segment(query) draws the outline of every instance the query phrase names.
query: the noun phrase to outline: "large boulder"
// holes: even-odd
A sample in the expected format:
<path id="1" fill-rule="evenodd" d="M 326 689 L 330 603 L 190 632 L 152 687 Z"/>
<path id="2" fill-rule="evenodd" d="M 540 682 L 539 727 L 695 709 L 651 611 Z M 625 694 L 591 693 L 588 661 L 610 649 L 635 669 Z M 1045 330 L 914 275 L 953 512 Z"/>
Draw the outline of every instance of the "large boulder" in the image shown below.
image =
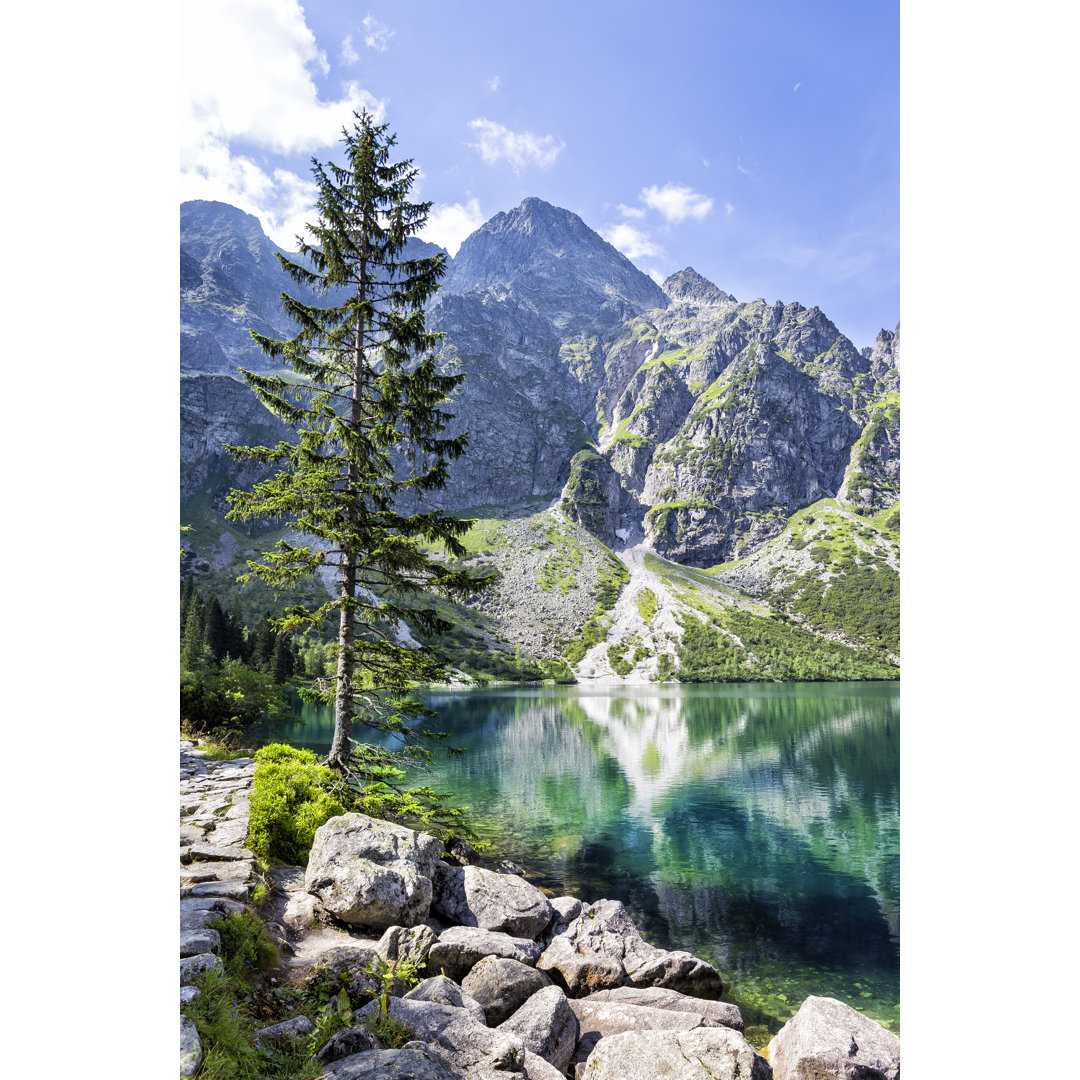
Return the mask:
<path id="1" fill-rule="evenodd" d="M 832 998 L 810 996 L 806 999 L 794 1017 L 785 1024 L 769 1043 L 768 1054 L 776 1080 L 826 1080 L 833 1077 L 843 1080 L 898 1080 L 900 1067 L 900 1038 L 844 1003 Z"/>
<path id="2" fill-rule="evenodd" d="M 457 866 L 440 863 L 435 872 L 432 908 L 435 914 L 451 924 L 476 927 L 506 933 L 512 936 L 536 939 L 549 924 L 554 914 L 551 904 L 541 892 L 521 877 L 493 872 L 473 865 Z"/>
<path id="3" fill-rule="evenodd" d="M 492 955 L 510 958 L 534 967 L 541 954 L 541 947 L 535 942 L 525 938 L 517 938 L 503 933 L 471 927 L 455 926 L 444 931 L 430 949 L 427 961 L 427 971 L 429 975 L 444 974 L 459 983 L 477 963 L 486 956 Z"/>
<path id="4" fill-rule="evenodd" d="M 739 1007 L 730 1003 L 694 997 L 661 987 L 640 988 L 625 986 L 600 991 L 580 1001 L 585 1002 L 614 1002 L 687 1013 L 692 1013 L 738 1031 L 744 1032 L 744 1023 Z"/>
<path id="5" fill-rule="evenodd" d="M 567 1071 L 579 1037 L 579 1023 L 562 990 L 554 985 L 549 985 L 535 993 L 508 1018 L 499 1025 L 499 1030 L 519 1036 L 527 1049 L 543 1058 L 562 1073 Z"/>
<path id="6" fill-rule="evenodd" d="M 579 915 L 571 920 L 564 931 L 553 936 L 536 966 L 548 972 L 570 997 L 583 997 L 601 990 L 627 985 L 634 987 L 661 986 L 692 996 L 718 1000 L 725 988 L 720 975 L 712 966 L 686 952 L 663 950 L 645 943 L 621 901 L 602 900 L 584 907 Z"/>
<path id="7" fill-rule="evenodd" d="M 714 1021 L 693 1013 L 678 1012 L 622 1002 L 597 1000 L 599 994 L 590 997 L 572 1000 L 568 1003 L 579 1023 L 579 1040 L 571 1059 L 574 1063 L 585 1062 L 601 1039 L 626 1032 L 659 1031 L 683 1032 L 705 1027 L 721 1026 Z"/>
<path id="8" fill-rule="evenodd" d="M 332 818 L 316 831 L 305 877 L 305 886 L 328 914 L 348 924 L 383 930 L 391 926 L 416 926 L 428 917 L 432 896 L 432 878 L 442 850 L 442 842 L 436 837 L 355 812 Z"/>
<path id="9" fill-rule="evenodd" d="M 532 967 L 513 959 L 489 955 L 480 960 L 462 981 L 462 989 L 474 998 L 483 1008 L 487 1025 L 493 1027 L 498 1026 L 539 990 L 552 985 L 550 977 Z"/>
<path id="10" fill-rule="evenodd" d="M 519 1037 L 508 1032 L 493 1030 L 479 1023 L 463 1009 L 414 999 L 389 998 L 387 1004 L 391 1019 L 410 1027 L 417 1041 L 428 1045 L 431 1052 L 444 1060 L 456 1074 L 468 1076 L 470 1080 L 507 1080 L 507 1073 L 523 1074 L 533 1080 L 564 1080 L 561 1074 L 545 1060 L 527 1050 Z M 378 1007 L 378 1002 L 373 1002 L 361 1009 L 356 1018 L 358 1023 L 367 1023 Z"/>
<path id="11" fill-rule="evenodd" d="M 584 1067 L 579 1067 L 576 1073 L 578 1080 L 656 1080 L 659 1076 L 667 1080 L 771 1080 L 773 1073 L 765 1059 L 756 1053 L 743 1036 L 729 1028 L 709 1027 L 684 1032 L 654 1030 L 630 1031 L 600 1039 Z"/>

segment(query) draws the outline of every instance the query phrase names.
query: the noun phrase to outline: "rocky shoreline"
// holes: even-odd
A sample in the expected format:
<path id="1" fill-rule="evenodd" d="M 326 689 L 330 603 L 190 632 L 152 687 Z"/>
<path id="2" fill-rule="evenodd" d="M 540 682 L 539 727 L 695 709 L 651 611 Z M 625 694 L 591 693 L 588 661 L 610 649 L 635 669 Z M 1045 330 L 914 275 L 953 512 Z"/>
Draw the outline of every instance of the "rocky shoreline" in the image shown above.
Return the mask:
<path id="1" fill-rule="evenodd" d="M 732 1078 L 796 1080 L 807 1076 L 899 1080 L 899 1038 L 842 1002 L 810 997 L 761 1054 L 749 1044 L 738 1007 L 720 1000 L 725 988 L 720 972 L 688 952 L 658 949 L 643 940 L 621 901 L 544 896 L 510 863 L 489 870 L 467 844 L 456 844 L 450 857 L 436 837 L 355 813 L 328 820 L 317 832 L 307 867 L 274 867 L 260 915 L 281 950 L 286 981 L 323 969 L 336 974 L 352 999 L 372 998 L 316 1055 L 326 1080 L 370 1080 L 390 1076 L 420 1080 L 630 1080 Z M 244 910 L 256 882 L 254 857 L 244 846 L 254 762 L 249 758 L 210 763 L 191 743 L 181 742 L 181 1007 L 199 993 L 195 985 L 205 971 L 221 967 L 219 934 L 205 924 L 230 911 Z M 417 977 L 392 982 L 383 1015 L 409 1028 L 414 1038 L 398 1049 L 385 1048 L 368 1026 L 381 1007 L 373 969 L 391 967 Z M 196 1076 L 203 1055 L 193 1022 L 181 1013 L 181 1076 Z M 314 1017 L 297 1016 L 259 1032 L 266 1039 L 295 1039 L 312 1031 Z"/>

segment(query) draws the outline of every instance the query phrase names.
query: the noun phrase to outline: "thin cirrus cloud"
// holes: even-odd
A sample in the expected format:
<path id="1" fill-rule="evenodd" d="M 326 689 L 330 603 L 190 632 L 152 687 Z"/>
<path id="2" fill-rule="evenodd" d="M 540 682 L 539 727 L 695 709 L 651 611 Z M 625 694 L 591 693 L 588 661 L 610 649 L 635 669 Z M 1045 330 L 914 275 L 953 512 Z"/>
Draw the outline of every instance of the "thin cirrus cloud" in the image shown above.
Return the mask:
<path id="1" fill-rule="evenodd" d="M 365 108 L 381 122 L 385 105 L 354 81 L 344 84 L 339 100 L 322 100 L 314 80 L 315 73 L 326 74 L 330 68 L 325 53 L 319 48 L 297 0 L 186 0 L 181 13 L 182 55 L 181 198 L 223 200 L 259 217 L 274 241 L 291 250 L 296 235 L 305 233 L 305 222 L 316 195 L 311 180 L 286 169 L 265 167 L 256 161 L 259 151 L 286 154 L 312 151 L 338 143 L 343 117 Z M 275 57 L 273 66 L 266 63 L 267 54 Z M 236 144 L 253 149 L 241 153 Z"/>
<path id="2" fill-rule="evenodd" d="M 391 30 L 386 25 L 379 22 L 369 14 L 362 21 L 365 34 L 365 45 L 378 51 L 385 52 L 389 47 L 390 39 L 395 36 L 395 31 Z"/>
<path id="3" fill-rule="evenodd" d="M 354 47 L 351 34 L 347 34 L 342 42 L 340 52 L 340 58 L 343 64 L 350 66 L 356 63 L 360 58 L 359 54 Z"/>
<path id="4" fill-rule="evenodd" d="M 565 143 L 550 135 L 537 135 L 531 132 L 514 132 L 502 125 L 482 117 L 469 122 L 469 127 L 476 135 L 477 141 L 466 144 L 478 151 L 485 164 L 494 165 L 505 160 L 517 173 L 530 166 L 548 168 L 553 165 L 558 155 L 565 147 Z"/>

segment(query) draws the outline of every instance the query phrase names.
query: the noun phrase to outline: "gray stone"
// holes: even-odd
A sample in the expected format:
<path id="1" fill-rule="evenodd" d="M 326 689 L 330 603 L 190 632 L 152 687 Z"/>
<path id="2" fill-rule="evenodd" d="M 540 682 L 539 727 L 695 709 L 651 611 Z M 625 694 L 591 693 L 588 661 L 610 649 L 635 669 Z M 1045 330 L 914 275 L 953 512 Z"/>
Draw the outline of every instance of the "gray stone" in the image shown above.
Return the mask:
<path id="1" fill-rule="evenodd" d="M 196 859 L 211 860 L 245 860 L 251 863 L 255 857 L 251 851 L 245 848 L 206 843 L 200 840 L 193 843 L 181 854 L 182 861 L 189 862 Z"/>
<path id="2" fill-rule="evenodd" d="M 203 929 L 181 933 L 179 953 L 181 958 L 194 956 L 204 953 L 217 952 L 220 948 L 220 935 L 216 929 Z"/>
<path id="3" fill-rule="evenodd" d="M 443 844 L 434 836 L 354 813 L 333 818 L 316 831 L 305 877 L 306 888 L 329 914 L 348 924 L 383 929 L 393 925 L 413 926 L 422 922 L 429 914 L 432 892 L 432 878 Z"/>
<path id="4" fill-rule="evenodd" d="M 206 971 L 213 970 L 223 973 L 224 969 L 221 960 L 211 953 L 205 953 L 180 959 L 180 986 L 193 985 Z"/>
<path id="5" fill-rule="evenodd" d="M 500 1030 L 507 1031 L 521 1038 L 526 1048 L 547 1061 L 561 1073 L 566 1072 L 579 1039 L 579 1023 L 562 990 L 554 985 L 548 985 L 534 994 L 500 1025 Z"/>
<path id="6" fill-rule="evenodd" d="M 585 907 L 563 932 L 554 935 L 537 964 L 538 968 L 549 972 L 571 997 L 583 997 L 601 990 L 623 985 L 642 986 L 661 986 L 694 996 L 718 999 L 724 988 L 720 975 L 710 965 L 686 952 L 661 950 L 644 942 L 621 902 L 602 900 Z"/>
<path id="7" fill-rule="evenodd" d="M 604 1038 L 597 1043 L 586 1064 L 576 1070 L 576 1076 L 585 1080 L 655 1080 L 659 1077 L 671 1080 L 770 1080 L 773 1073 L 764 1058 L 757 1054 L 741 1034 L 725 1027 L 711 1027 L 682 1032 L 657 1030 L 629 1031 Z"/>
<path id="8" fill-rule="evenodd" d="M 389 998 L 388 1011 L 393 1019 L 408 1026 L 420 1042 L 428 1044 L 431 1051 L 445 1061 L 456 1076 L 465 1075 L 471 1080 L 505 1080 L 508 1072 L 523 1073 L 532 1080 L 561 1080 L 561 1074 L 546 1061 L 526 1049 L 521 1039 L 507 1032 L 495 1031 L 480 1024 L 462 1009 L 413 999 Z M 378 1009 L 378 1002 L 372 1002 L 360 1011 L 357 1018 L 362 1024 Z"/>
<path id="9" fill-rule="evenodd" d="M 203 1053 L 200 1039 L 194 1022 L 182 1014 L 180 1020 L 180 1077 L 194 1077 L 202 1062 Z"/>
<path id="10" fill-rule="evenodd" d="M 206 862 L 196 861 L 182 868 L 180 874 L 181 885 L 190 885 L 210 881 L 235 881 L 246 882 L 253 874 L 253 863 L 242 861 L 237 862 L 229 861 Z"/>
<path id="11" fill-rule="evenodd" d="M 460 1080 L 461 1073 L 452 1070 L 438 1057 L 425 1048 L 415 1048 L 410 1045 L 399 1049 L 378 1049 L 360 1053 L 327 1064 L 325 1075 L 336 1080 L 429 1080 Z"/>
<path id="12" fill-rule="evenodd" d="M 365 1024 L 337 1031 L 314 1056 L 320 1062 L 326 1065 L 344 1058 L 374 1050 L 382 1049 L 381 1045 L 369 1028 Z"/>
<path id="13" fill-rule="evenodd" d="M 488 1026 L 494 1027 L 500 1025 L 539 990 L 552 985 L 550 977 L 532 967 L 510 958 L 491 956 L 486 956 L 476 964 L 462 982 L 462 989 L 471 995 L 482 1006 Z"/>
<path id="14" fill-rule="evenodd" d="M 201 991 L 196 986 L 181 986 L 180 991 L 180 1004 L 181 1008 L 193 1001 L 200 995 Z"/>
<path id="15" fill-rule="evenodd" d="M 507 933 L 513 936 L 536 939 L 550 922 L 554 914 L 551 904 L 541 892 L 522 878 L 509 874 L 498 873 L 475 866 L 454 866 L 439 862 L 435 872 L 432 908 L 435 914 L 452 923 Z"/>
<path id="16" fill-rule="evenodd" d="M 431 949 L 436 940 L 436 934 L 428 926 L 421 924 L 410 928 L 391 926 L 383 934 L 376 946 L 376 952 L 387 961 L 412 961 L 420 971 L 424 966 Z"/>
<path id="17" fill-rule="evenodd" d="M 900 1038 L 837 999 L 811 996 L 806 999 L 794 1017 L 787 1022 L 769 1043 L 768 1054 L 776 1080 L 829 1080 L 898 1080 L 900 1069 Z"/>
<path id="18" fill-rule="evenodd" d="M 599 995 L 572 1000 L 569 1004 L 579 1023 L 579 1041 L 572 1057 L 573 1063 L 584 1062 L 601 1039 L 625 1032 L 655 1030 L 683 1032 L 703 1027 L 718 1027 L 717 1022 L 689 1012 L 678 1012 L 615 1001 L 599 1001 Z"/>
<path id="19" fill-rule="evenodd" d="M 224 898 L 239 902 L 246 900 L 249 894 L 249 885 L 243 881 L 209 881 L 181 888 L 180 893 L 181 898 L 203 898 L 207 897 Z"/>
<path id="20" fill-rule="evenodd" d="M 426 1001 L 463 1009 L 472 1016 L 477 1023 L 483 1024 L 487 1023 L 483 1007 L 456 983 L 444 976 L 434 976 L 426 979 L 403 995 L 403 999 Z"/>
<path id="21" fill-rule="evenodd" d="M 541 953 L 541 947 L 535 942 L 528 939 L 513 937 L 503 933 L 470 927 L 454 926 L 443 932 L 429 951 L 427 963 L 427 973 L 432 975 L 442 973 L 459 982 L 463 979 L 476 963 L 488 955 L 507 957 L 535 967 Z"/>
<path id="22" fill-rule="evenodd" d="M 730 1003 L 698 998 L 660 987 L 637 988 L 625 986 L 601 991 L 579 1001 L 586 1002 L 615 1002 L 695 1014 L 741 1032 L 744 1030 L 744 1022 L 738 1007 Z"/>
<path id="23" fill-rule="evenodd" d="M 205 830 L 195 825 L 180 825 L 180 845 L 182 848 L 188 845 L 202 843 L 205 837 Z M 185 853 L 181 852 L 181 860 L 183 861 Z"/>
<path id="24" fill-rule="evenodd" d="M 205 927 L 208 921 L 233 912 L 246 910 L 243 904 L 222 897 L 203 897 L 180 898 L 180 930 L 182 934 Z"/>
<path id="25" fill-rule="evenodd" d="M 308 1017 L 301 1015 L 255 1031 L 255 1037 L 260 1040 L 281 1040 L 294 1041 L 307 1035 L 314 1031 L 314 1025 Z"/>

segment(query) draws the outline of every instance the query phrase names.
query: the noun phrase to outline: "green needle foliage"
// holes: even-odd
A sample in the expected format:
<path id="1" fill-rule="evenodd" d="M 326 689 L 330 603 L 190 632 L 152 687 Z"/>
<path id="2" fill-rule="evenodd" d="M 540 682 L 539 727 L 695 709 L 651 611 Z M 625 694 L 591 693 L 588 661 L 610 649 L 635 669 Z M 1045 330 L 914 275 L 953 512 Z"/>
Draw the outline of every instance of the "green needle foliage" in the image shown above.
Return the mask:
<path id="1" fill-rule="evenodd" d="M 312 163 L 319 194 L 317 223 L 308 227 L 314 240 L 300 243 L 300 262 L 278 255 L 290 278 L 319 297 L 346 297 L 323 308 L 283 295 L 283 306 L 299 329 L 293 338 L 279 341 L 250 331 L 265 353 L 293 371 L 293 377 L 242 372 L 261 402 L 293 428 L 299 439 L 272 447 L 227 447 L 235 456 L 277 466 L 278 472 L 249 491 L 232 491 L 229 519 L 287 520 L 309 543 L 280 542 L 240 580 L 258 579 L 278 591 L 329 566 L 335 569 L 336 596 L 317 607 L 291 605 L 274 625 L 281 632 L 302 632 L 336 622 L 336 670 L 329 689 L 304 691 L 308 699 L 335 706 L 335 734 L 327 763 L 344 774 L 359 795 L 370 784 L 386 785 L 403 767 L 429 762 L 431 741 L 445 738 L 421 721 L 426 714 L 409 695 L 410 686 L 445 678 L 446 661 L 431 649 L 401 645 L 406 618 L 425 639 L 450 629 L 436 611 L 415 602 L 424 591 L 464 600 L 483 585 L 452 561 L 466 555 L 459 539 L 472 524 L 423 507 L 425 494 L 445 487 L 449 463 L 465 452 L 467 435 L 444 436 L 451 415 L 442 408 L 464 376 L 438 372 L 432 352 L 441 335 L 426 332 L 424 308 L 444 272 L 445 255 L 416 259 L 405 258 L 406 242 L 424 226 L 431 203 L 411 203 L 407 197 L 418 171 L 410 161 L 392 162 L 389 155 L 397 139 L 364 111 L 343 134 L 344 165 Z M 355 748 L 350 736 L 357 721 L 376 731 L 371 745 Z M 431 557 L 432 546 L 451 556 L 442 562 Z"/>

